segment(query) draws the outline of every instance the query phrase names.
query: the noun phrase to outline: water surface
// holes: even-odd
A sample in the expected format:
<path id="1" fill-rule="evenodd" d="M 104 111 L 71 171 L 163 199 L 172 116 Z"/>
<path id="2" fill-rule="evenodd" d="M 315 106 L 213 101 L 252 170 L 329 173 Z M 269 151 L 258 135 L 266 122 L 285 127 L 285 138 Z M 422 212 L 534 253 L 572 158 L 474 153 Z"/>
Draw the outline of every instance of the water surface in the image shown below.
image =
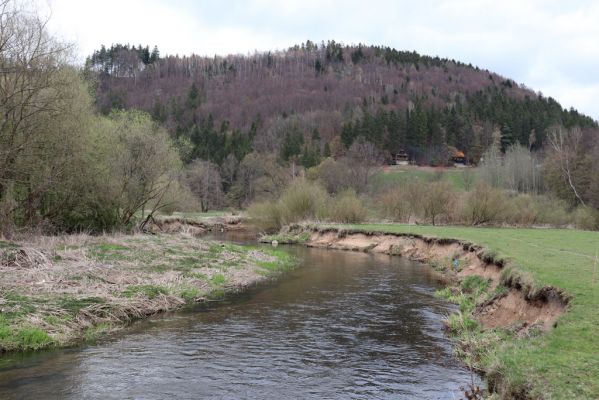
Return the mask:
<path id="1" fill-rule="evenodd" d="M 180 312 L 137 323 L 123 334 L 96 344 L 72 349 L 50 351 L 26 356 L 11 356 L 14 360 L 0 370 L 0 399 L 277 399 L 448 399 L 461 398 L 459 387 L 471 382 L 471 374 L 452 355 L 451 343 L 442 330 L 442 320 L 451 310 L 450 305 L 432 296 L 438 284 L 427 268 L 398 257 L 297 247 L 287 249 L 301 258 L 301 266 L 274 285 L 250 293 L 239 299 L 204 310 Z"/>

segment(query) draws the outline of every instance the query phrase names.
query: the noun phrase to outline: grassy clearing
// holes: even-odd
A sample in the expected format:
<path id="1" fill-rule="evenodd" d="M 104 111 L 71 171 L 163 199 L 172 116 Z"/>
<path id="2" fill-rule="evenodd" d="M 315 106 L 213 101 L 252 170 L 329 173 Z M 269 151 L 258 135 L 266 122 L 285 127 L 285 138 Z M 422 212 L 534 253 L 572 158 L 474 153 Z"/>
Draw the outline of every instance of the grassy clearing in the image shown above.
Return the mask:
<path id="1" fill-rule="evenodd" d="M 289 267 L 292 261 L 286 253 L 248 246 L 239 246 L 203 240 L 184 235 L 130 235 L 94 237 L 83 235 L 60 237 L 36 237 L 27 242 L 10 243 L 2 242 L 0 255 L 0 351 L 35 350 L 46 347 L 70 344 L 79 339 L 94 338 L 103 333 L 114 330 L 131 320 L 211 299 L 220 299 L 229 292 L 233 292 L 275 276 Z"/>
<path id="2" fill-rule="evenodd" d="M 491 372 L 490 380 L 494 380 L 494 375 L 501 376 L 501 382 L 516 394 L 519 389 L 527 392 L 532 398 L 579 399 L 599 398 L 599 336 L 596 331 L 599 324 L 599 261 L 595 262 L 599 247 L 599 233 L 573 230 L 412 226 L 408 225 L 365 224 L 361 225 L 334 225 L 342 228 L 395 233 L 411 233 L 446 238 L 456 238 L 482 245 L 492 250 L 497 256 L 509 259 L 532 277 L 536 287 L 551 285 L 565 290 L 572 298 L 568 312 L 560 318 L 556 327 L 546 334 L 517 338 L 507 332 L 498 330 L 483 332 L 467 318 L 469 305 L 476 303 L 475 289 L 481 282 L 468 282 L 464 298 L 453 299 L 463 308 L 460 314 L 450 317 L 449 325 L 467 324 L 461 329 L 467 333 L 471 349 L 483 349 L 476 356 L 478 365 Z"/>
<path id="3" fill-rule="evenodd" d="M 456 189 L 461 190 L 465 190 L 464 175 L 463 176 L 464 169 L 457 169 L 445 168 L 437 170 L 429 167 L 424 168 L 411 166 L 405 166 L 380 172 L 372 178 L 374 187 L 381 187 L 400 184 L 414 181 L 429 182 L 437 180 L 441 180 L 449 182 Z"/>

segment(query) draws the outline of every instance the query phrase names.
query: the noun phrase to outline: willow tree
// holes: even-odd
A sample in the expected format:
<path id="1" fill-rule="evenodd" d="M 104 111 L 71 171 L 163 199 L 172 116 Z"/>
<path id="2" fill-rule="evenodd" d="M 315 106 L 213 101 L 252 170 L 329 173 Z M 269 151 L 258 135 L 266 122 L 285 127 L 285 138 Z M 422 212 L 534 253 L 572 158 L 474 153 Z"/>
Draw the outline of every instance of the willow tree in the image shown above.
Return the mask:
<path id="1" fill-rule="evenodd" d="M 116 204 L 116 211 L 121 225 L 129 225 L 133 222 L 137 214 L 149 209 L 149 213 L 142 225 L 158 211 L 168 205 L 165 201 L 167 194 L 177 180 L 181 165 L 180 159 L 165 129 L 155 123 L 148 114 L 138 111 L 116 111 L 110 115 L 106 133 L 107 145 L 110 149 L 105 149 L 109 171 L 110 191 Z"/>

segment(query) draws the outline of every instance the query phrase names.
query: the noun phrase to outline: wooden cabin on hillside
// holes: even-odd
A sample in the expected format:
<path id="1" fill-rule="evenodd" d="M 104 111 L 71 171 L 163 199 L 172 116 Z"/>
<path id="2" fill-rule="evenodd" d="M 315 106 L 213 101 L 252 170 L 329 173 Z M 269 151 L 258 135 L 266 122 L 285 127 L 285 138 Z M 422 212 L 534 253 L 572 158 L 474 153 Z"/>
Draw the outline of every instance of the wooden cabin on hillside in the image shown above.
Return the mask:
<path id="1" fill-rule="evenodd" d="M 410 160 L 409 161 L 409 156 L 405 151 L 401 150 L 401 151 L 395 154 L 393 158 L 394 161 L 396 165 L 408 165 Z"/>
<path id="2" fill-rule="evenodd" d="M 451 160 L 453 162 L 455 166 L 465 166 L 466 164 L 466 158 L 465 153 L 461 151 L 456 149 L 453 153 Z"/>

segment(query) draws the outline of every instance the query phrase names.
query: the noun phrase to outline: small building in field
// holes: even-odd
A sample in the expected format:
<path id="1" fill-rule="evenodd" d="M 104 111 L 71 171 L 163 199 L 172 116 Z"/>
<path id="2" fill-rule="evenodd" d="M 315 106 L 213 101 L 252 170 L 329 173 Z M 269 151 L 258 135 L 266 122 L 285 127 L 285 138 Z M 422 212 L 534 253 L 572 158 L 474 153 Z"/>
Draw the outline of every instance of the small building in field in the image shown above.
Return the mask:
<path id="1" fill-rule="evenodd" d="M 466 164 L 466 158 L 465 153 L 461 151 L 456 149 L 453 153 L 451 160 L 453 162 L 455 166 L 465 166 Z"/>
<path id="2" fill-rule="evenodd" d="M 409 155 L 403 150 L 395 154 L 393 158 L 396 165 L 408 165 L 409 163 Z"/>

